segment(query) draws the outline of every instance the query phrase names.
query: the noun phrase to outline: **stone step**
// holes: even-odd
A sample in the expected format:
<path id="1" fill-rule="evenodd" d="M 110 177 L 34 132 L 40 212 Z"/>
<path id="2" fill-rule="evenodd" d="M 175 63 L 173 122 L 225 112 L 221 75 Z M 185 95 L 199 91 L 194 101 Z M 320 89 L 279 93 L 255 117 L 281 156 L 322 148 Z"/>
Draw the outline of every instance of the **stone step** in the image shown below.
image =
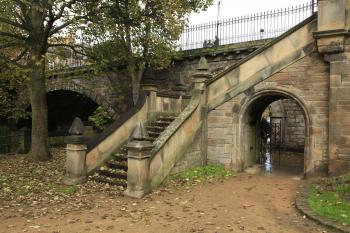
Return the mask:
<path id="1" fill-rule="evenodd" d="M 167 114 L 161 114 L 160 113 L 159 118 L 170 119 L 175 119 L 177 116 L 174 114 L 170 114 L 166 115 Z"/>
<path id="2" fill-rule="evenodd" d="M 151 126 L 146 126 L 146 128 L 148 131 L 157 132 L 163 132 L 165 129 L 165 127 L 161 126 L 149 125 Z"/>
<path id="3" fill-rule="evenodd" d="M 165 116 L 161 116 L 157 119 L 159 120 L 169 122 L 171 122 L 177 118 L 175 117 Z"/>
<path id="4" fill-rule="evenodd" d="M 127 178 L 127 172 L 123 170 L 117 169 L 113 169 L 105 167 L 101 167 L 97 172 L 100 176 L 104 176 L 113 178 L 124 179 L 126 180 Z"/>
<path id="5" fill-rule="evenodd" d="M 159 121 L 152 122 L 151 125 L 157 126 L 165 128 L 169 126 L 170 124 L 171 123 L 167 121 L 163 121 L 157 120 Z"/>
<path id="6" fill-rule="evenodd" d="M 113 159 L 109 161 L 106 164 L 106 166 L 109 168 L 123 170 L 127 172 L 128 168 L 128 164 L 127 161 L 123 161 L 113 160 Z"/>
<path id="7" fill-rule="evenodd" d="M 156 137 L 154 138 L 160 137 L 158 136 L 162 133 L 160 132 L 158 132 L 148 131 L 149 136 L 152 137 Z"/>
<path id="8" fill-rule="evenodd" d="M 99 176 L 95 176 L 91 178 L 96 182 L 101 183 L 105 183 L 110 185 L 123 187 L 123 189 L 127 187 L 127 180 L 123 179 L 111 178 L 112 177 Z"/>
<path id="9" fill-rule="evenodd" d="M 113 154 L 112 159 L 105 163 L 107 164 L 101 167 L 91 178 L 97 182 L 102 183 L 107 183 L 113 185 L 124 187 L 128 187 L 127 186 L 128 157 L 127 159 L 128 149 L 124 146 L 119 148 L 118 152 Z M 171 123 L 176 117 L 171 115 L 164 115 L 160 116 L 148 126 L 146 128 L 150 137 L 152 141 L 155 141 L 160 135 Z"/>
<path id="10" fill-rule="evenodd" d="M 127 154 L 128 150 L 126 147 L 127 146 L 122 146 L 119 148 L 119 152 L 125 154 Z"/>
<path id="11" fill-rule="evenodd" d="M 116 153 L 114 154 L 112 159 L 116 161 L 124 162 L 126 161 L 127 163 L 128 158 L 127 160 L 127 155 L 125 154 Z"/>

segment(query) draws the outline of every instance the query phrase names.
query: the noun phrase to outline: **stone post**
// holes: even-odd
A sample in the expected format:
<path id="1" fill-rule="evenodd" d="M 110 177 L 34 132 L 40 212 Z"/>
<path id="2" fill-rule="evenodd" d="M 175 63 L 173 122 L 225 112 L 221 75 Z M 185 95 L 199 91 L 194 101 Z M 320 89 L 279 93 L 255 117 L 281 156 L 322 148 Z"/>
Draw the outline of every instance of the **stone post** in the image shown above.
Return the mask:
<path id="1" fill-rule="evenodd" d="M 142 84 L 142 89 L 145 91 L 149 92 L 149 104 L 148 102 L 149 107 L 148 109 L 149 113 L 152 113 L 157 112 L 157 85 L 148 83 L 149 84 Z"/>
<path id="2" fill-rule="evenodd" d="M 146 130 L 142 123 L 140 122 L 135 129 L 133 133 L 133 140 L 129 142 L 126 146 L 128 150 L 128 165 L 127 184 L 127 188 L 124 194 L 131 197 L 138 198 L 142 198 L 147 194 L 151 192 L 151 183 L 149 175 L 151 156 L 151 151 L 153 146 Z"/>
<path id="3" fill-rule="evenodd" d="M 209 66 L 207 61 L 205 57 L 201 57 L 196 72 L 192 75 L 193 79 L 193 81 L 195 84 L 195 90 L 202 92 L 201 97 L 201 110 L 202 114 L 201 115 L 202 123 L 201 144 L 202 164 L 203 166 L 207 165 L 207 137 L 208 139 L 207 131 L 208 133 L 207 124 L 208 113 L 207 98 L 207 92 L 206 81 L 211 78 L 212 78 L 212 75 L 209 70 Z"/>
<path id="4" fill-rule="evenodd" d="M 177 104 L 177 109 L 180 111 L 178 112 L 182 112 L 184 108 L 184 103 L 183 96 L 186 94 L 187 88 L 185 84 L 182 76 L 179 76 L 177 81 L 175 85 L 176 86 L 171 89 L 179 94 L 179 98 Z"/>
<path id="5" fill-rule="evenodd" d="M 84 126 L 82 122 L 79 118 L 75 118 L 71 127 L 69 131 L 70 136 L 68 136 L 66 140 L 67 144 L 66 151 L 66 176 L 63 182 L 67 185 L 74 185 L 82 183 L 86 181 L 86 173 L 85 160 L 86 156 L 88 139 L 83 136 L 84 132 Z"/>
<path id="6" fill-rule="evenodd" d="M 324 60 L 330 63 L 329 112 L 329 122 L 328 165 L 321 163 L 321 167 L 315 167 L 316 172 L 323 169 L 331 175 L 339 175 L 347 172 L 350 168 L 350 137 L 347 133 L 350 129 L 348 122 L 349 120 L 350 111 L 348 107 L 350 104 L 349 92 L 350 94 L 350 69 L 348 55 L 350 51 L 349 45 L 346 41 L 349 36 L 348 28 L 349 20 L 349 14 L 345 13 L 349 10 L 349 0 L 318 0 L 318 6 L 319 10 L 318 17 L 318 31 L 313 34 L 317 41 L 318 51 L 324 55 Z"/>

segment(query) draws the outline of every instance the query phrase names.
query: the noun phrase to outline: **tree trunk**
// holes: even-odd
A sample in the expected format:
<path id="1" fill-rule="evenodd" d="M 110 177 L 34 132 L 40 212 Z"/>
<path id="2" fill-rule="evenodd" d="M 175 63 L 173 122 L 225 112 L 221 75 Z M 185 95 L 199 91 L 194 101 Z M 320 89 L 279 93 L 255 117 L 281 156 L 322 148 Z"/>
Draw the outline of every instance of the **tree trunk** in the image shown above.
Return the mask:
<path id="1" fill-rule="evenodd" d="M 37 161 L 47 161 L 52 157 L 49 151 L 48 142 L 48 112 L 46 96 L 45 75 L 45 64 L 44 60 L 39 56 L 35 56 L 32 61 L 30 66 L 31 70 L 29 75 L 29 79 L 28 87 L 30 94 L 31 105 L 32 113 L 32 133 L 31 148 L 29 154 L 29 158 L 33 159 Z"/>

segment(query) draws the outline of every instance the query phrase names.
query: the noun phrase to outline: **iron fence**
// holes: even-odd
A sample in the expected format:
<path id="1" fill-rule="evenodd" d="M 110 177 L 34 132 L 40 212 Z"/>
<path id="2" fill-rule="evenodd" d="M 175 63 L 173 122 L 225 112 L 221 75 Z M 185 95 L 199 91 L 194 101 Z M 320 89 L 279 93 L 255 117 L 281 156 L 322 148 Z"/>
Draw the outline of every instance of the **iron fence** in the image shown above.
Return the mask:
<path id="1" fill-rule="evenodd" d="M 0 154 L 4 154 L 15 153 L 18 151 L 19 143 L 19 136 L 20 136 L 19 132 L 10 130 L 8 127 L 4 126 L 0 126 Z"/>
<path id="2" fill-rule="evenodd" d="M 182 34 L 179 40 L 179 50 L 187 50 L 208 47 L 214 47 L 220 45 L 231 44 L 243 42 L 274 38 L 279 36 L 309 17 L 317 11 L 317 1 L 314 0 L 309 3 L 276 10 L 238 17 L 216 21 L 187 27 Z"/>

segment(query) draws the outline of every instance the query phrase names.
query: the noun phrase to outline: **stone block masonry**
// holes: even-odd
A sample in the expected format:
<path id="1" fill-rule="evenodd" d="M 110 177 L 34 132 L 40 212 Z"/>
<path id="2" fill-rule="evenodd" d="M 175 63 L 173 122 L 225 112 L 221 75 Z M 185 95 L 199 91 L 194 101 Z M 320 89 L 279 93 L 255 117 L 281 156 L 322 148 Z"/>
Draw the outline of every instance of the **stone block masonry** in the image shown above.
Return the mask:
<path id="1" fill-rule="evenodd" d="M 210 112 L 208 116 L 208 160 L 219 162 L 225 164 L 232 164 L 238 171 L 241 168 L 242 158 L 240 158 L 242 151 L 248 152 L 256 149 L 254 145 L 258 142 L 253 142 L 254 146 L 246 146 L 256 139 L 244 137 L 248 134 L 247 127 L 242 127 L 242 121 L 247 121 L 248 126 L 254 124 L 255 118 L 260 119 L 263 110 L 272 102 L 281 99 L 284 105 L 288 120 L 286 124 L 286 142 L 289 146 L 296 147 L 307 147 L 305 154 L 305 162 L 307 165 L 306 173 L 325 173 L 327 168 L 328 160 L 328 119 L 329 71 L 327 65 L 323 60 L 321 56 L 316 53 L 310 55 L 289 66 L 257 85 L 249 92 L 239 95 Z M 249 105 L 252 105 L 254 101 L 261 92 L 264 92 L 265 97 L 261 97 L 251 110 L 251 114 L 246 114 L 245 109 L 249 109 Z M 243 157 L 243 163 L 248 163 L 247 159 Z M 255 110 L 263 106 L 260 112 Z"/>
<path id="2" fill-rule="evenodd" d="M 304 148 L 305 142 L 305 123 L 304 116 L 302 110 L 298 104 L 298 103 L 290 99 L 281 100 L 284 107 L 285 113 L 285 126 L 284 131 L 283 146 L 285 147 Z"/>

